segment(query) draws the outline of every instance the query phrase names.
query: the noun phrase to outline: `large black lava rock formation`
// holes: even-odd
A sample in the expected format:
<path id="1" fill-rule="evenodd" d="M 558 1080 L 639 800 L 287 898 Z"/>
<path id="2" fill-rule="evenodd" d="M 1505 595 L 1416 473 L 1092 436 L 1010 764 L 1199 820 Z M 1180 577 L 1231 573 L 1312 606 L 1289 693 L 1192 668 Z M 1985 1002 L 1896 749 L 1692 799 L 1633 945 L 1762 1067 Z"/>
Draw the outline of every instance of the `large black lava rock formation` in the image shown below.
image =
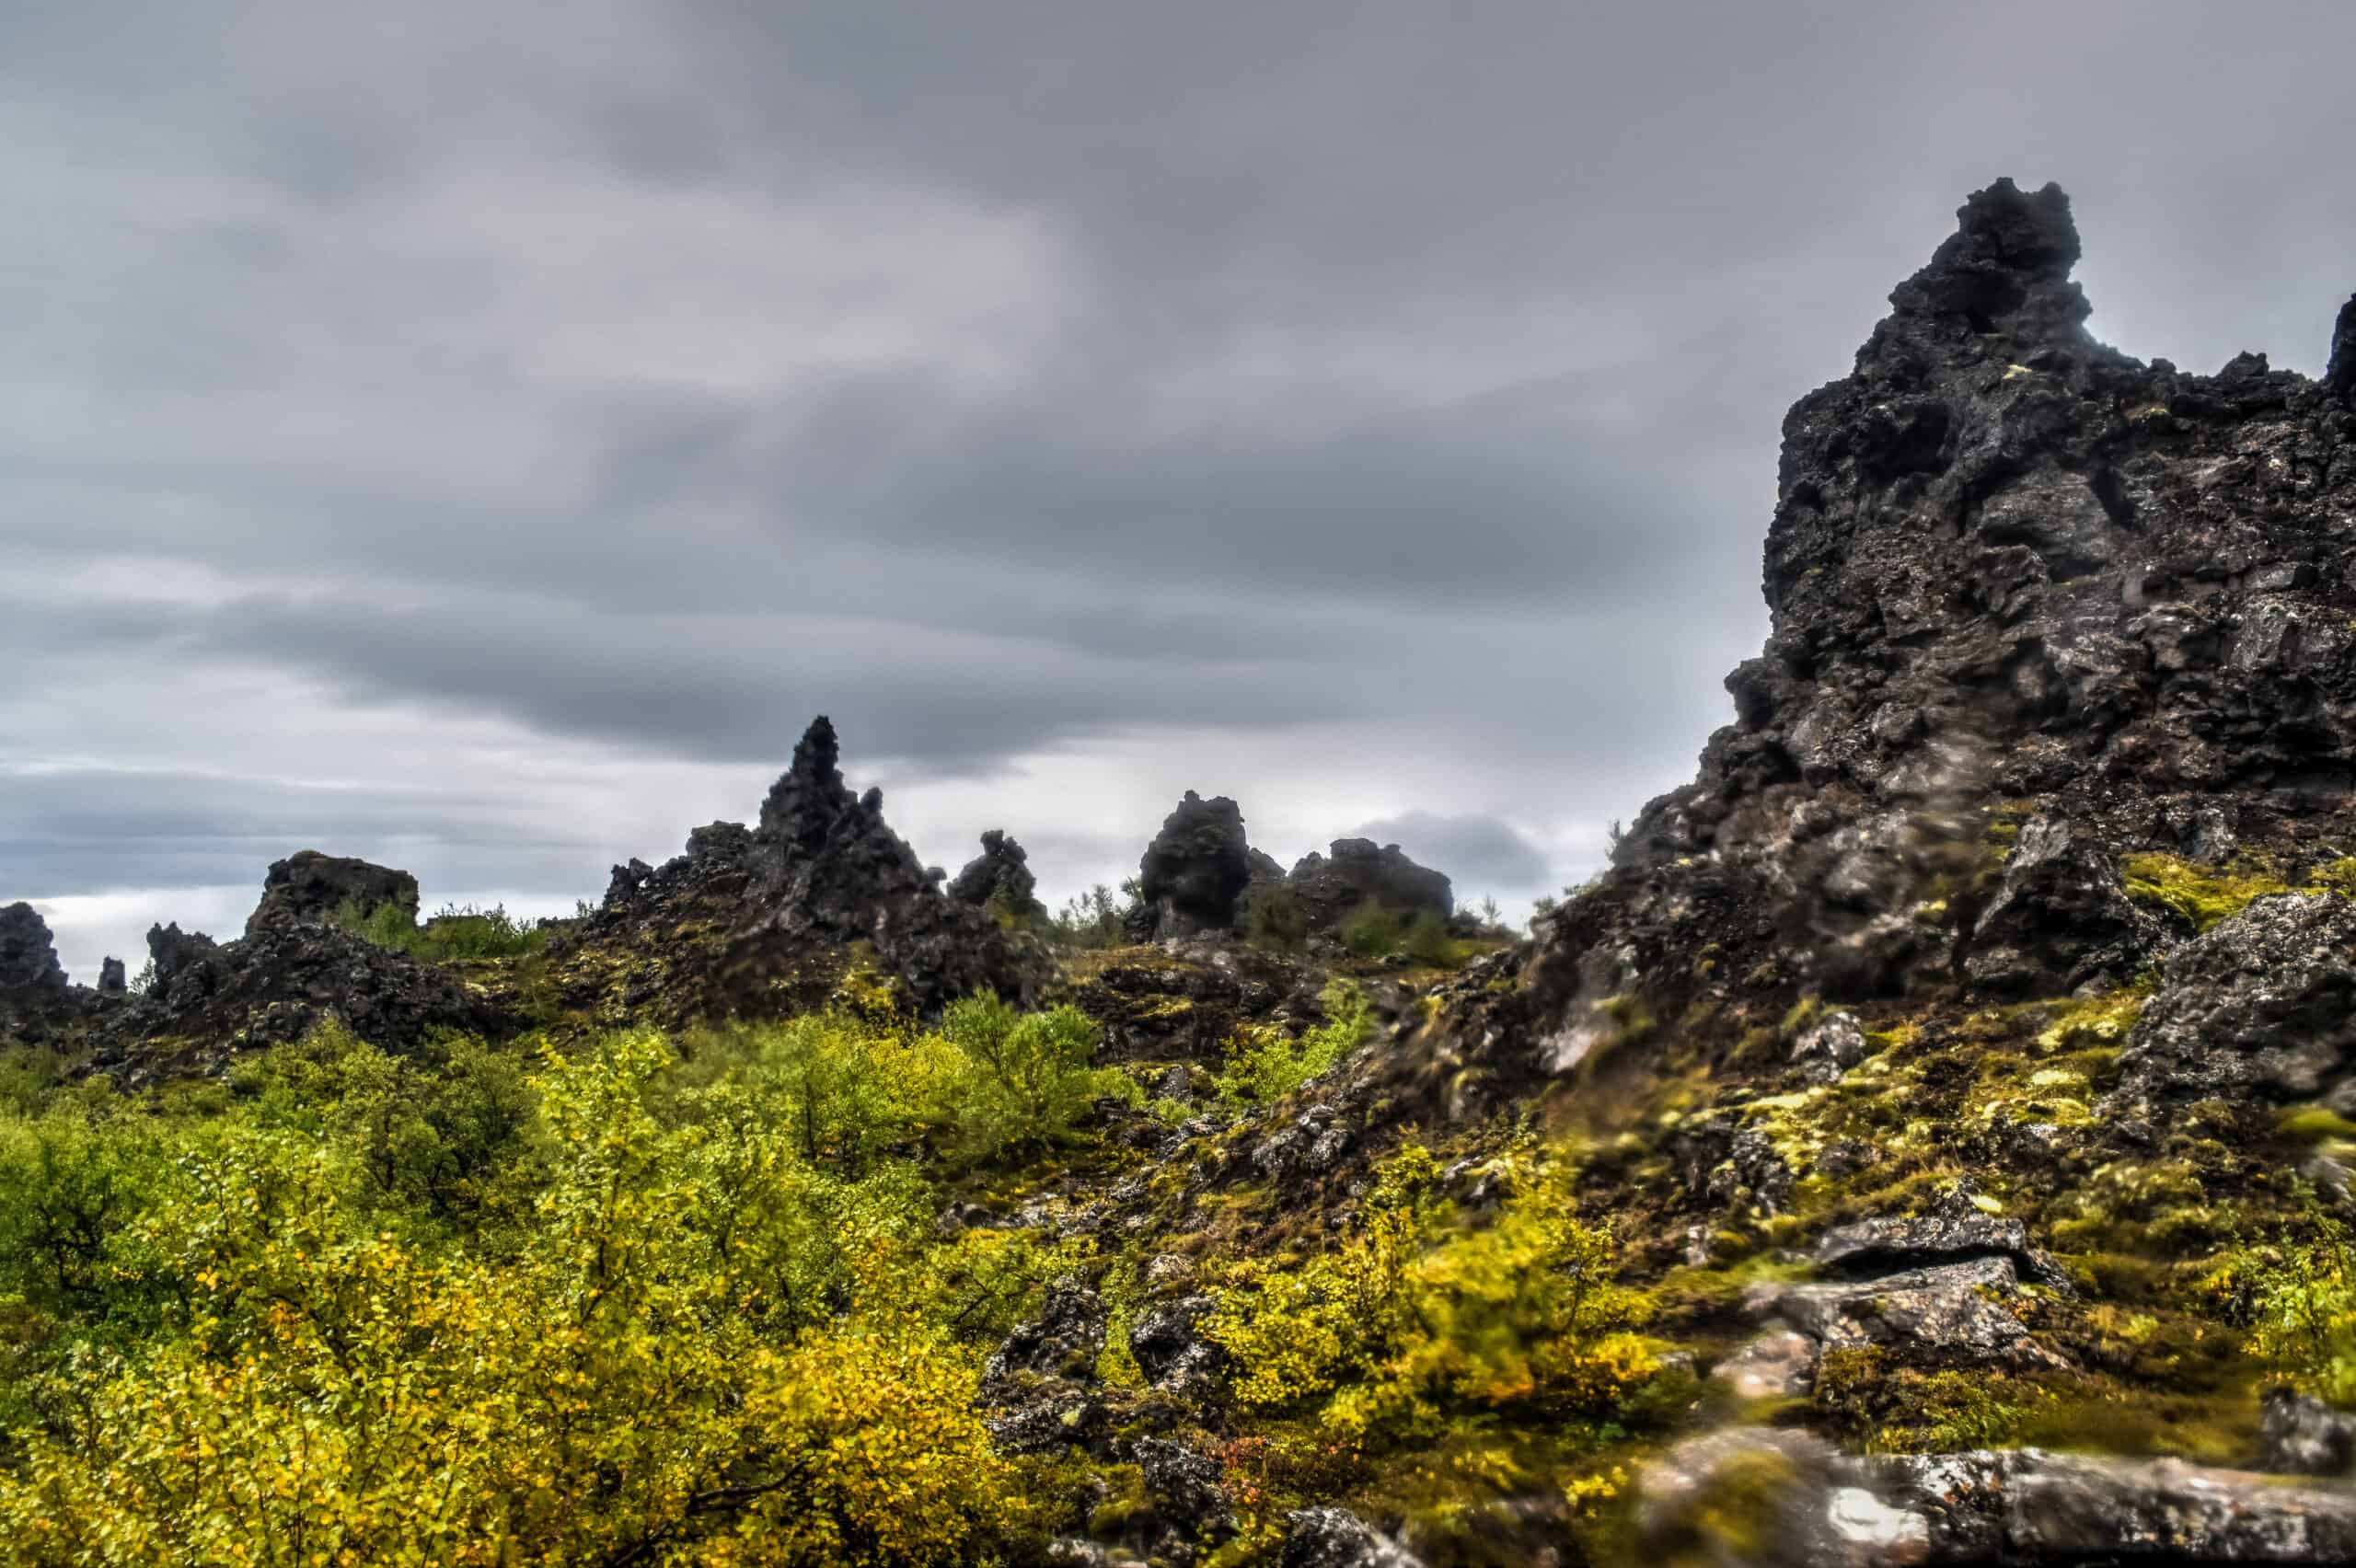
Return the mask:
<path id="1" fill-rule="evenodd" d="M 2356 840 L 2356 317 L 2343 311 L 2331 376 L 2319 384 L 2243 353 L 2212 376 L 2129 358 L 2087 336 L 2087 300 L 2070 276 L 2080 245 L 2064 193 L 1998 182 L 1972 196 L 1928 265 L 1900 286 L 1849 375 L 1800 398 L 1784 421 L 1777 506 L 1765 549 L 1766 647 L 1728 676 L 1736 720 L 1709 739 L 1695 781 L 1651 801 L 1630 827 L 1612 871 L 1545 926 L 1510 999 L 1472 1003 L 1467 1034 L 1545 1072 L 1575 1061 L 1638 991 L 1658 1017 L 1764 996 L 1865 999 L 1956 985 L 2018 997 L 2116 982 L 2158 963 L 2189 926 L 2121 901 L 2120 859 L 2146 852 L 2218 867 L 2256 853 L 2292 876 Z"/>

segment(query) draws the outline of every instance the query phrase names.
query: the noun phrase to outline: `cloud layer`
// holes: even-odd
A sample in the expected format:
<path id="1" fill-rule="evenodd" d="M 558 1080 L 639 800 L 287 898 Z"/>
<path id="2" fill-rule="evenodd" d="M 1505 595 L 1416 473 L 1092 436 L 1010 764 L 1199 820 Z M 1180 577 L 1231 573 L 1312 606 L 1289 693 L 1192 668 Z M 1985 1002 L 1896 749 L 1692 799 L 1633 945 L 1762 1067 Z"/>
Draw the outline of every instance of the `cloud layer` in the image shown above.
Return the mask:
<path id="1" fill-rule="evenodd" d="M 260 0 L 179 8 L 95 0 L 0 17 L 0 895 L 46 901 L 76 973 L 306 843 L 400 859 L 437 890 L 564 908 L 623 854 L 661 855 L 696 821 L 747 813 L 809 714 L 827 710 L 922 852 L 953 866 L 984 825 L 1013 828 L 1054 895 L 1121 874 L 1180 788 L 1230 792 L 1282 859 L 1372 822 L 1456 876 L 1460 894 L 1522 903 L 1591 867 L 1607 822 L 1680 778 L 1727 705 L 1716 678 L 1760 640 L 1757 571 L 1782 409 L 1846 359 L 1968 190 L 2000 174 L 2062 180 L 2078 199 L 2096 329 L 2131 351 L 2209 367 L 2246 346 L 2316 369 L 2356 249 L 2339 77 L 2356 17 L 2326 4 L 1628 6 L 1365 4 L 849 6 L 589 0 L 565 6 Z"/>

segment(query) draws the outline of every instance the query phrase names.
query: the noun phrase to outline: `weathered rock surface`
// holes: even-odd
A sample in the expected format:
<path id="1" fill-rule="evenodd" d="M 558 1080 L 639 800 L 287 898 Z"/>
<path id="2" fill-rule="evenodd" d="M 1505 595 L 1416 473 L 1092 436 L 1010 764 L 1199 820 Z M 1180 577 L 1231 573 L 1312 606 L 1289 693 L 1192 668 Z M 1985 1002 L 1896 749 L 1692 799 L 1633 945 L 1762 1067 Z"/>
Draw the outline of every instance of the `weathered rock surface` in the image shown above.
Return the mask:
<path id="1" fill-rule="evenodd" d="M 1639 1478 L 1641 1547 L 1651 1555 L 1778 1568 L 1842 1564 L 1848 1568 L 2081 1568 L 2102 1563 L 2317 1563 L 2348 1562 L 2356 1551 L 2356 1492 L 2291 1485 L 2271 1475 L 2199 1468 L 2176 1460 L 2102 1458 L 2027 1449 L 1877 1458 L 1846 1457 L 1805 1434 L 1741 1427 L 1686 1440 L 1646 1467 Z"/>
<path id="2" fill-rule="evenodd" d="M 1650 802 L 1629 826 L 1611 870 L 1544 921 L 1510 981 L 1456 992 L 1434 1076 L 1484 1075 L 1486 1105 L 1584 1066 L 1605 1004 L 1640 999 L 1654 1018 L 1772 1019 L 1805 995 L 1850 1004 L 1959 987 L 1995 998 L 2051 997 L 2122 983 L 2191 936 L 2177 919 L 2124 895 L 2120 858 L 2153 851 L 2213 866 L 2256 855 L 2292 878 L 2356 844 L 2356 415 L 2348 393 L 2243 355 L 2208 377 L 2129 358 L 2086 335 L 2087 300 L 2069 276 L 2081 247 L 2065 196 L 2001 181 L 1973 195 L 1928 265 L 1900 285 L 1848 375 L 1800 398 L 1787 418 L 1762 584 L 1773 624 L 1764 650 L 1728 676 L 1736 720 L 1709 739 L 1695 780 Z M 2272 1047 L 2246 1033 L 2230 1052 L 2205 1052 L 2227 1088 L 2288 1095 L 2332 1077 L 2335 1041 Z M 2160 1027 L 2186 1009 L 2160 1008 L 2146 1057 L 2161 1062 Z M 2333 982 L 2300 960 L 2319 999 Z"/>
<path id="3" fill-rule="evenodd" d="M 1421 1560 L 1355 1515 L 1337 1507 L 1312 1507 L 1290 1515 L 1279 1561 L 1280 1568 L 1422 1568 Z"/>
<path id="4" fill-rule="evenodd" d="M 1020 919 L 1045 913 L 1036 896 L 1036 878 L 1028 867 L 1026 851 L 1002 829 L 989 829 L 981 834 L 982 853 L 969 862 L 946 884 L 945 894 L 954 902 L 975 906 L 1002 910 Z"/>
<path id="5" fill-rule="evenodd" d="M 386 905 L 399 910 L 413 924 L 420 910 L 420 885 L 410 873 L 352 858 L 336 857 L 306 848 L 269 866 L 261 899 L 248 917 L 245 930 L 250 936 L 269 922 L 283 920 L 322 925 L 345 907 L 364 918 Z"/>
<path id="6" fill-rule="evenodd" d="M 2092 831 L 2048 814 L 2022 827 L 1996 890 L 1970 929 L 1965 969 L 1973 980 L 1995 991 L 2050 994 L 2098 983 L 2117 985 L 2138 973 L 2168 933 L 2157 915 L 2126 897 L 2116 850 Z"/>
<path id="7" fill-rule="evenodd" d="M 1792 1330 L 1772 1330 L 1760 1334 L 1710 1369 L 1711 1379 L 1741 1401 L 1800 1397 L 1809 1390 L 1819 1356 L 1819 1347 L 1815 1340 Z"/>
<path id="8" fill-rule="evenodd" d="M 1232 928 L 1238 920 L 1240 900 L 1253 876 L 1242 812 L 1234 801 L 1223 796 L 1206 800 L 1190 790 L 1166 819 L 1140 859 L 1140 907 L 1135 934 L 1142 940 L 1164 940 Z"/>
<path id="9" fill-rule="evenodd" d="M 2123 1089 L 2132 1098 L 2187 1101 L 2228 1092 L 2278 1101 L 2317 1099 L 2348 1083 L 2356 1041 L 2356 904 L 2330 893 L 2261 897 L 2177 951 L 2168 961 L 2161 986 L 2142 1009 L 2123 1058 Z"/>
<path id="10" fill-rule="evenodd" d="M 2260 1436 L 2262 1464 L 2269 1470 L 2291 1474 L 2345 1477 L 2356 1472 L 2356 1413 L 2335 1410 L 2316 1398 L 2277 1388 L 2263 1395 Z"/>
<path id="11" fill-rule="evenodd" d="M 984 910 L 950 897 L 884 818 L 880 790 L 854 795 L 842 778 L 835 728 L 821 715 L 797 744 L 791 765 L 771 788 L 755 827 L 718 822 L 692 832 L 685 852 L 658 869 L 636 860 L 616 869 L 605 900 L 581 933 L 562 945 L 557 956 L 568 1000 L 598 1015 L 673 1022 L 728 1014 L 761 1018 L 826 1004 L 851 971 L 867 963 L 910 1005 L 928 1012 L 956 997 L 987 989 L 1015 1001 L 1035 999 L 1046 969 L 1042 954 L 1007 932 Z M 1018 846 L 999 865 L 1023 870 Z"/>
<path id="12" fill-rule="evenodd" d="M 148 938 L 154 977 L 149 988 L 110 1009 L 95 1027 L 98 1066 L 140 1079 L 216 1070 L 239 1050 L 299 1039 L 320 1021 L 334 1016 L 364 1039 L 390 1050 L 409 1049 L 437 1030 L 504 1035 L 514 1026 L 492 1001 L 446 971 L 374 944 L 337 928 L 280 917 L 263 923 L 246 938 L 224 944 L 173 925 L 153 928 Z"/>
<path id="13" fill-rule="evenodd" d="M 2021 1282 L 2009 1257 L 1992 1256 L 1910 1269 L 1858 1280 L 1805 1284 L 1767 1284 L 1755 1286 L 1744 1296 L 1744 1310 L 1757 1320 L 1784 1322 L 1829 1349 L 1896 1344 L 1968 1362 L 2058 1366 L 2061 1358 L 2038 1343 L 2003 1302 Z"/>
<path id="14" fill-rule="evenodd" d="M 2050 1256 L 2032 1245 L 2021 1221 L 1975 1212 L 1967 1205 L 1927 1216 L 1870 1219 L 1828 1229 L 1818 1242 L 1814 1260 L 1819 1271 L 1853 1279 L 1873 1279 L 1931 1264 L 2000 1257 L 2009 1262 L 2022 1278 L 2065 1293 L 2072 1288 L 2067 1274 Z"/>
<path id="15" fill-rule="evenodd" d="M 50 928 L 29 903 L 17 902 L 0 907 L 0 1034 L 39 1037 L 69 1025 L 86 1010 L 86 1000 L 90 994 L 70 985 L 58 959 Z"/>
<path id="16" fill-rule="evenodd" d="M 1444 918 L 1455 911 L 1451 885 L 1448 876 L 1417 864 L 1395 844 L 1380 846 L 1362 837 L 1333 840 L 1329 854 L 1310 853 L 1296 863 L 1286 881 L 1312 930 L 1332 930 L 1361 905 L 1372 904 L 1405 917 L 1429 911 Z"/>
<path id="17" fill-rule="evenodd" d="M 1149 1308 L 1138 1314 L 1129 1329 L 1128 1341 L 1132 1355 L 1149 1382 L 1160 1390 L 1184 1396 L 1200 1397 L 1216 1392 L 1227 1363 L 1226 1352 L 1203 1335 L 1202 1327 L 1216 1309 L 1217 1302 L 1210 1295 L 1192 1294 Z"/>

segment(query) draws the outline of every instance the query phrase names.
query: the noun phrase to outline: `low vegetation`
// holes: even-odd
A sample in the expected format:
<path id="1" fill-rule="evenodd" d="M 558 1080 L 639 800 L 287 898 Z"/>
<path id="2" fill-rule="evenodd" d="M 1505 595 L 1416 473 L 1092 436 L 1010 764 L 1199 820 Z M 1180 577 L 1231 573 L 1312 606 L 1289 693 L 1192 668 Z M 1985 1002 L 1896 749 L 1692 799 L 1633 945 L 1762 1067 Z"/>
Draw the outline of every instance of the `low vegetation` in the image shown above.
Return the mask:
<path id="1" fill-rule="evenodd" d="M 981 1360 L 1068 1258 L 1030 1232 L 935 1228 L 943 1176 L 1066 1138 L 1102 1085 L 1087 1063 L 1093 1030 L 1071 1009 L 1025 1014 L 984 997 L 954 1007 L 938 1030 L 834 1014 L 679 1041 L 635 1031 L 531 1058 L 457 1038 L 396 1057 L 331 1027 L 244 1064 L 228 1082 L 138 1098 L 16 1072 L 0 1141 L 0 1562 L 21 1563 L 939 1563 L 987 1558 L 1020 1526 L 1022 1488 L 974 1409 Z"/>
<path id="2" fill-rule="evenodd" d="M 473 905 L 448 905 L 421 925 L 398 905 L 383 904 L 364 912 L 348 901 L 330 915 L 335 924 L 375 944 L 430 963 L 505 958 L 537 952 L 545 949 L 550 932 L 548 923 L 527 924 L 510 916 L 502 905 L 485 910 Z"/>

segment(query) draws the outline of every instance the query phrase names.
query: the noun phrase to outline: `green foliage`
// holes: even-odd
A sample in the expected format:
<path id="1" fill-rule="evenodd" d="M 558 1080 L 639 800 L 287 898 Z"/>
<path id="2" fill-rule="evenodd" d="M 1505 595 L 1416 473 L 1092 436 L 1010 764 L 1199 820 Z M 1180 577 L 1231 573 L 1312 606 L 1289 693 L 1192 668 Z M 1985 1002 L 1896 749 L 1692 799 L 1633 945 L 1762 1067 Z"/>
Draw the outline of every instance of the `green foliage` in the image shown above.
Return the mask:
<path id="1" fill-rule="evenodd" d="M 1247 1104 L 1273 1104 L 1331 1068 L 1364 1040 L 1372 1024 L 1370 1005 L 1359 987 L 1336 980 L 1320 997 L 1328 1020 L 1294 1038 L 1274 1025 L 1246 1025 L 1227 1042 L 1226 1063 L 1217 1080 L 1217 1093 L 1230 1110 Z"/>
<path id="2" fill-rule="evenodd" d="M 1025 1231 L 934 1230 L 940 1199 L 902 1145 L 929 1138 L 962 1147 L 972 1114 L 988 1143 L 1057 1126 L 1091 1032 L 1062 1014 L 1025 1015 L 972 1007 L 939 1033 L 828 1018 L 691 1042 L 626 1032 L 537 1065 L 456 1038 L 397 1057 L 329 1027 L 242 1068 L 229 1094 L 133 1100 L 92 1087 L 31 1086 L 0 1120 L 0 1563 L 918 1564 L 990 1558 L 1020 1509 L 974 1407 L 980 1355 L 1073 1259 Z"/>
<path id="3" fill-rule="evenodd" d="M 509 916 L 502 905 L 485 910 L 473 905 L 448 905 L 420 926 L 399 906 L 385 903 L 364 912 L 350 900 L 330 913 L 331 921 L 378 946 L 399 951 L 422 962 L 440 963 L 503 958 L 538 952 L 545 949 L 549 933 L 547 924 L 528 925 Z"/>
<path id="4" fill-rule="evenodd" d="M 2252 1311 L 2252 1346 L 2304 1389 L 2339 1406 L 2356 1409 L 2356 1245 L 2346 1221 L 2312 1205 L 2296 1232 L 2285 1232 L 2274 1245 L 2243 1249 L 2230 1257 L 2228 1266 Z"/>
<path id="5" fill-rule="evenodd" d="M 969 1094 L 962 1108 L 968 1136 L 980 1151 L 994 1156 L 1013 1148 L 1040 1146 L 1059 1140 L 1098 1095 L 1120 1090 L 1090 1066 L 1099 1034 L 1097 1024 L 1078 1009 L 1066 1004 L 1045 1012 L 1022 1014 L 987 993 L 953 1002 L 944 1010 L 941 1031 L 972 1066 Z"/>
<path id="6" fill-rule="evenodd" d="M 1081 950 L 1109 950 L 1127 943 L 1126 915 L 1138 900 L 1138 884 L 1133 880 L 1124 885 L 1120 898 L 1104 883 L 1094 884 L 1088 892 L 1068 902 L 1062 910 L 1047 920 L 1045 935 L 1058 945 Z"/>
<path id="7" fill-rule="evenodd" d="M 1614 1284 L 1619 1248 L 1609 1226 L 1588 1225 L 1576 1215 L 1566 1164 L 1522 1155 L 1510 1171 L 1517 1193 L 1486 1228 L 1452 1228 L 1431 1191 L 1438 1171 L 1429 1151 L 1411 1142 L 1382 1169 L 1357 1230 L 1339 1247 L 1289 1270 L 1246 1264 L 1205 1329 L 1232 1357 L 1234 1394 L 1246 1406 L 1311 1409 L 1323 1428 L 1357 1437 L 1432 1430 L 1455 1410 L 1516 1411 L 1560 1420 L 1607 1423 L 1621 1415 L 1659 1368 L 1648 1344 L 1630 1332 L 1645 1316 L 1642 1298 Z"/>
<path id="8" fill-rule="evenodd" d="M 1449 931 L 1447 921 L 1435 910 L 1426 909 L 1419 912 L 1408 925 L 1402 940 L 1402 951 L 1415 963 L 1451 968 L 1460 961 L 1460 950 Z"/>
<path id="9" fill-rule="evenodd" d="M 1256 947 L 1280 952 L 1296 952 L 1303 946 L 1309 934 L 1308 916 L 1292 886 L 1280 882 L 1266 882 L 1253 888 L 1244 900 L 1244 927 L 1248 942 Z"/>
<path id="10" fill-rule="evenodd" d="M 1344 918 L 1337 934 L 1345 949 L 1359 958 L 1382 958 L 1400 951 L 1406 929 L 1397 914 L 1376 902 L 1369 900 Z"/>

